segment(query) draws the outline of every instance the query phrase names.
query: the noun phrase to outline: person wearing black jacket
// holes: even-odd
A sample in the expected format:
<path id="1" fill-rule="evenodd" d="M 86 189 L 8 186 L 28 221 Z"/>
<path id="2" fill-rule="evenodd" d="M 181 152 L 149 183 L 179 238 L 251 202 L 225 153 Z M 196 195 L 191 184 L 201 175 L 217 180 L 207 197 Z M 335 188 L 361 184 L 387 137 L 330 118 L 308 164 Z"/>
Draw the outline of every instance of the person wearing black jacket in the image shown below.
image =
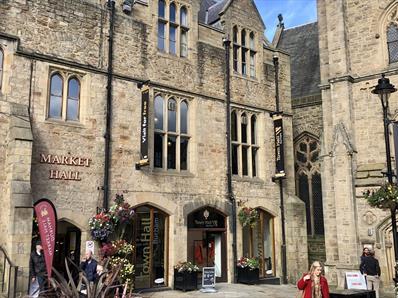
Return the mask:
<path id="1" fill-rule="evenodd" d="M 361 257 L 361 261 L 360 268 L 361 273 L 365 275 L 367 283 L 367 286 L 368 290 L 374 290 L 376 293 L 376 298 L 379 298 L 379 290 L 380 278 L 379 278 L 381 274 L 380 268 L 378 260 L 374 257 L 374 252 L 372 252 L 368 250 L 369 251 L 366 251 L 364 256 Z"/>
<path id="2" fill-rule="evenodd" d="M 32 252 L 30 256 L 30 265 L 29 263 L 30 270 L 30 274 L 31 282 L 33 283 L 37 280 L 40 290 L 43 289 L 44 284 L 45 280 L 46 270 L 45 257 L 44 259 L 43 249 L 40 241 L 36 241 L 36 247 L 35 251 Z"/>

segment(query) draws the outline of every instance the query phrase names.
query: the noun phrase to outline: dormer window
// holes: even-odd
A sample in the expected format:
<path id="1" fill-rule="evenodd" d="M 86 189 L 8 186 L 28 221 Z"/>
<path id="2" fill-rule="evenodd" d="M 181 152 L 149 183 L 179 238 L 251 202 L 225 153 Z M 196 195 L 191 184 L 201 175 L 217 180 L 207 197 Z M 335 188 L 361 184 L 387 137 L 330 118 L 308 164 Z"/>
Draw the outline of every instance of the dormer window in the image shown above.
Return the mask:
<path id="1" fill-rule="evenodd" d="M 250 32 L 249 36 L 249 40 L 247 40 L 247 29 L 242 29 L 239 35 L 239 31 L 237 26 L 233 26 L 233 35 L 233 69 L 235 73 L 240 73 L 245 76 L 250 75 L 253 79 L 256 75 L 255 58 L 256 53 L 255 48 L 255 37 L 254 32 Z M 240 37 L 240 40 L 237 38 Z"/>
<path id="2" fill-rule="evenodd" d="M 167 52 L 173 55 L 179 55 L 182 57 L 188 57 L 188 33 L 189 29 L 188 22 L 188 12 L 186 6 L 179 7 L 176 2 L 171 2 L 167 8 L 165 0 L 158 0 L 158 31 L 157 35 L 158 39 L 158 49 L 163 52 Z"/>

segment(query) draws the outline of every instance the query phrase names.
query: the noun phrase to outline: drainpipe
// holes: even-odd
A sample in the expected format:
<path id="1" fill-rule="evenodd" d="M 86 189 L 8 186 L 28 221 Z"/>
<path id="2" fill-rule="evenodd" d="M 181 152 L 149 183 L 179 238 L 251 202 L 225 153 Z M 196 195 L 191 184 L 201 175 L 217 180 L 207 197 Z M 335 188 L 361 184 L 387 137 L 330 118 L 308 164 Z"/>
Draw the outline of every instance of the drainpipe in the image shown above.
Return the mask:
<path id="1" fill-rule="evenodd" d="M 231 42 L 229 39 L 229 35 L 223 39 L 223 43 L 225 48 L 226 72 L 225 92 L 226 96 L 226 127 L 227 149 L 227 184 L 228 198 L 232 206 L 232 216 L 233 250 L 233 259 L 235 264 L 237 257 L 237 221 L 236 202 L 235 197 L 233 193 L 232 181 L 231 158 L 231 124 L 230 126 L 231 118 L 231 108 L 230 79 L 230 46 Z M 234 264 L 233 269 L 233 282 L 236 283 L 237 281 L 237 274 L 236 267 Z"/>
<path id="2" fill-rule="evenodd" d="M 279 177 L 272 180 L 278 180 L 279 184 L 280 202 L 281 217 L 282 239 L 282 248 L 281 246 L 282 254 L 282 280 L 283 284 L 287 284 L 287 262 L 286 243 L 285 220 L 284 195 L 283 197 L 283 181 L 286 177 Z M 276 110 L 275 114 L 283 114 L 280 110 L 279 101 L 279 61 L 277 56 L 273 56 L 273 62 L 275 70 L 275 92 L 276 106 Z M 284 144 L 282 141 L 282 146 Z"/>
<path id="3" fill-rule="evenodd" d="M 104 174 L 104 183 L 103 190 L 104 194 L 103 199 L 103 208 L 107 211 L 109 204 L 109 181 L 110 159 L 111 128 L 112 112 L 112 91 L 113 69 L 113 37 L 114 29 L 115 7 L 115 0 L 108 0 L 108 7 L 111 12 L 110 16 L 109 35 L 108 60 L 107 83 L 107 90 L 106 113 L 106 131 L 104 136 L 105 140 L 105 151 Z"/>

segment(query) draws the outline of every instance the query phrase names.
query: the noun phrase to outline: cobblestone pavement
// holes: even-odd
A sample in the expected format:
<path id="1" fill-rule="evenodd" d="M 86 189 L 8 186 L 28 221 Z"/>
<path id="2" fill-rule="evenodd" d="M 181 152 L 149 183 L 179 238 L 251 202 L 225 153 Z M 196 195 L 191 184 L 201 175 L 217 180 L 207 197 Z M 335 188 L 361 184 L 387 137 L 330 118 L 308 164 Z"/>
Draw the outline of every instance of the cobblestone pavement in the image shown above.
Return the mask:
<path id="1" fill-rule="evenodd" d="M 138 297 L 147 298 L 191 298 L 195 297 L 202 298 L 236 298 L 238 297 L 263 298 L 267 297 L 272 298 L 295 298 L 297 293 L 297 288 L 293 285 L 253 285 L 235 284 L 221 283 L 216 285 L 217 293 L 203 293 L 199 291 L 188 291 L 186 292 L 169 290 L 157 292 L 140 294 Z M 393 293 L 380 292 L 380 298 L 390 298 L 394 297 Z"/>

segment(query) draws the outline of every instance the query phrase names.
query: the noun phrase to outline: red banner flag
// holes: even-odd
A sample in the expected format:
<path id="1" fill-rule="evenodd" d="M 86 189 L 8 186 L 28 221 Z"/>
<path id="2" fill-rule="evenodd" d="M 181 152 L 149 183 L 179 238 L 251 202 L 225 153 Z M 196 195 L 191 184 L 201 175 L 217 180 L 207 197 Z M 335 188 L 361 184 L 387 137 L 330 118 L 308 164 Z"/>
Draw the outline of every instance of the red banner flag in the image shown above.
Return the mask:
<path id="1" fill-rule="evenodd" d="M 49 278 L 51 277 L 52 269 L 52 265 L 54 254 L 56 234 L 57 217 L 55 208 L 51 201 L 45 199 L 41 199 L 34 204 L 34 209 L 36 214 L 42 246 L 43 248 L 45 260 L 48 277 Z"/>

